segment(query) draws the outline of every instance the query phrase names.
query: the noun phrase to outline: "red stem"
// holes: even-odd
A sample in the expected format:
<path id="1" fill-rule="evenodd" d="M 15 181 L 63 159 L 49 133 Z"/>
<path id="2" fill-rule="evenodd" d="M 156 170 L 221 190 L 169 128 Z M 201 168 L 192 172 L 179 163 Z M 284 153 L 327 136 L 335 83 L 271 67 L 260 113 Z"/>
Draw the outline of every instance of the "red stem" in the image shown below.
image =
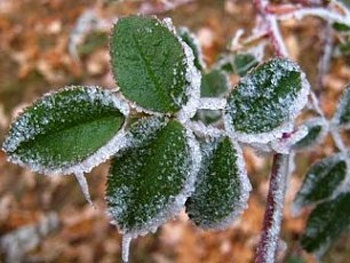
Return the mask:
<path id="1" fill-rule="evenodd" d="M 287 181 L 288 155 L 284 155 L 276 153 L 274 155 L 272 168 L 271 173 L 269 190 L 264 218 L 263 227 L 261 238 L 257 251 L 255 263 L 271 263 L 275 262 L 276 254 L 278 249 L 279 237 L 281 226 L 285 194 Z"/>
<path id="2" fill-rule="evenodd" d="M 278 250 L 279 237 L 283 215 L 283 209 L 288 173 L 288 163 L 289 155 L 283 155 L 278 153 L 274 153 L 273 162 L 270 179 L 269 193 L 268 194 L 261 238 L 256 254 L 255 263 L 274 263 L 276 258 L 276 254 Z M 269 32 L 270 41 L 277 56 L 284 57 L 288 57 L 288 53 L 280 32 L 278 26 L 277 21 L 273 14 L 269 13 L 268 7 L 269 5 L 269 0 L 254 0 L 255 6 L 262 18 L 262 20 Z M 283 138 L 288 138 L 291 134 L 283 134 Z"/>

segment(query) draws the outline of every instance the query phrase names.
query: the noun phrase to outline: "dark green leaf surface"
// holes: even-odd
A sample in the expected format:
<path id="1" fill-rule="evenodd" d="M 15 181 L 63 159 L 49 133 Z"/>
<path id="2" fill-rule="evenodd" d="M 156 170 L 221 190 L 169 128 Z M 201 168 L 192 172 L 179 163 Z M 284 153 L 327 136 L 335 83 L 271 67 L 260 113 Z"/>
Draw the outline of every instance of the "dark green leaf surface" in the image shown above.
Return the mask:
<path id="1" fill-rule="evenodd" d="M 280 58 L 276 58 L 256 68 L 242 79 L 237 86 L 231 93 L 228 99 L 228 103 L 225 110 L 226 128 L 231 129 L 236 133 L 244 135 L 250 135 L 268 133 L 277 130 L 284 124 L 292 119 L 302 109 L 306 102 L 309 87 L 307 83 L 303 78 L 302 73 L 297 65 L 288 60 Z M 267 141 L 274 138 L 272 136 L 264 136 Z"/>
<path id="2" fill-rule="evenodd" d="M 207 73 L 202 76 L 201 85 L 201 97 L 222 97 L 229 88 L 229 84 L 227 75 L 223 72 L 223 71 L 215 69 Z"/>
<path id="3" fill-rule="evenodd" d="M 182 40 L 190 47 L 193 53 L 195 58 L 194 61 L 194 65 L 195 65 L 197 69 L 201 71 L 205 69 L 205 67 L 204 62 L 202 56 L 202 52 L 198 41 L 195 35 L 191 32 L 190 32 L 188 28 L 184 27 L 180 27 L 177 32 L 177 33 Z"/>
<path id="4" fill-rule="evenodd" d="M 350 85 L 348 85 L 345 89 L 338 105 L 337 111 L 335 115 L 335 121 L 337 125 L 341 126 L 345 126 L 345 127 L 349 126 L 350 122 Z"/>
<path id="5" fill-rule="evenodd" d="M 13 161 L 27 165 L 35 171 L 47 171 L 67 168 L 84 160 L 95 153 L 115 136 L 123 125 L 125 118 L 121 111 L 121 105 L 119 100 L 112 94 L 108 91 L 93 87 L 70 87 L 53 94 L 48 95 L 39 100 L 25 110 L 15 121 L 3 146 L 4 149 Z M 88 165 L 95 166 L 94 162 Z"/>
<path id="6" fill-rule="evenodd" d="M 166 123 L 160 119 L 152 118 L 135 123 L 131 129 L 131 133 L 135 138 L 137 144 L 119 153 L 113 160 L 111 169 L 107 182 L 107 200 L 110 213 L 119 228 L 121 232 L 135 236 L 154 230 L 180 210 L 185 201 L 185 197 L 184 189 L 190 187 L 191 157 L 190 149 L 185 136 L 185 131 L 181 124 L 175 120 L 171 120 Z"/>
<path id="7" fill-rule="evenodd" d="M 120 19 L 113 29 L 111 40 L 111 46 L 112 68 L 117 82 L 123 95 L 145 109 L 165 113 L 178 111 L 186 101 L 186 88 L 188 85 L 186 78 L 186 72 L 187 64 L 184 50 L 180 42 L 174 34 L 162 22 L 155 18 L 138 16 L 131 16 Z"/>
<path id="8" fill-rule="evenodd" d="M 343 32 L 350 33 L 350 25 L 339 23 L 337 22 L 333 24 L 333 28 L 336 30 L 340 32 Z"/>
<path id="9" fill-rule="evenodd" d="M 322 256 L 333 242 L 337 239 L 341 233 L 345 231 L 350 225 L 350 193 L 342 193 L 334 199 L 323 203 L 317 206 L 315 210 L 311 214 L 308 220 L 306 230 L 303 236 L 302 235 L 301 243 L 304 249 L 305 249 L 309 252 L 314 252 L 318 254 L 318 256 Z"/>
<path id="10" fill-rule="evenodd" d="M 302 207 L 308 205 L 313 204 L 317 202 L 331 197 L 339 185 L 341 184 L 345 177 L 347 172 L 346 162 L 341 158 L 340 153 L 326 158 L 321 160 L 314 164 L 312 166 L 308 171 L 301 187 L 299 191 L 295 200 L 295 205 L 298 207 Z"/>
<path id="11" fill-rule="evenodd" d="M 203 228 L 210 228 L 221 229 L 227 227 L 242 211 L 246 206 L 250 188 L 250 184 L 245 172 L 243 160 L 236 148 L 228 137 L 224 137 L 213 143 L 206 144 L 201 147 L 203 159 L 201 168 L 198 174 L 197 181 L 195 185 L 195 191 L 186 203 L 186 210 L 191 220 L 197 225 Z"/>
<path id="12" fill-rule="evenodd" d="M 308 128 L 308 132 L 307 135 L 296 143 L 293 147 L 294 150 L 304 151 L 304 150 L 312 148 L 315 145 L 322 142 L 326 134 L 326 123 L 324 122 L 322 118 L 313 118 L 303 124 Z"/>

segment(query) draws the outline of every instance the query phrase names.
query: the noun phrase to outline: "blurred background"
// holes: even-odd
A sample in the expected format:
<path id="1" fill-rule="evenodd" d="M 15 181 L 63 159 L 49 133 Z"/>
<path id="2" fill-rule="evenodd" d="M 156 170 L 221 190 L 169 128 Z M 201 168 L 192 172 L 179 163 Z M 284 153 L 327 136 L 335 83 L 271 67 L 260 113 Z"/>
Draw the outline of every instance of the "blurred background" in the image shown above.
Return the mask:
<path id="1" fill-rule="evenodd" d="M 173 18 L 174 26 L 187 26 L 196 34 L 203 49 L 206 63 L 210 66 L 225 49 L 239 27 L 245 30 L 244 36 L 248 36 L 255 20 L 255 11 L 251 1 L 225 0 L 124 1 L 60 0 L 0 0 L 0 143 L 2 143 L 11 122 L 22 109 L 44 93 L 70 84 L 97 85 L 107 88 L 116 88 L 109 65 L 108 39 L 110 27 L 118 16 L 141 13 Z M 116 228 L 110 224 L 105 209 L 104 193 L 108 164 L 104 164 L 94 169 L 87 177 L 95 208 L 90 207 L 84 198 L 74 178 L 67 176 L 49 178 L 7 162 L 5 154 L 0 150 L 0 262 L 82 262 L 87 263 L 98 262 L 105 263 L 120 262 L 120 236 Z M 249 201 L 249 207 L 241 218 L 225 231 L 206 232 L 192 226 L 184 212 L 154 233 L 132 241 L 131 261 L 149 263 L 186 263 L 253 262 L 254 252 L 259 238 L 265 206 L 271 157 L 256 155 L 252 149 L 246 148 L 244 153 L 249 175 L 254 188 Z M 314 161 L 333 152 L 335 147 L 329 137 L 325 142 L 310 153 L 297 155 L 297 168 L 290 180 L 284 213 L 281 248 L 279 254 L 280 262 L 294 263 L 315 262 L 314 258 L 301 250 L 298 241 L 303 230 L 309 211 L 304 211 L 299 217 L 293 217 L 290 210 L 291 203 L 307 168 Z M 322 34 L 325 23 L 315 18 L 308 18 L 301 21 L 290 20 L 282 23 L 283 34 L 292 58 L 299 62 L 313 85 L 317 84 L 317 65 L 322 49 Z M 337 100 L 346 84 L 350 81 L 350 56 L 333 57 L 329 73 L 323 76 L 324 87 L 321 104 L 326 116 L 332 116 Z M 344 235 L 326 256 L 325 262 L 350 262 L 350 237 Z M 232 76 L 231 80 L 233 84 L 239 80 L 238 76 Z"/>

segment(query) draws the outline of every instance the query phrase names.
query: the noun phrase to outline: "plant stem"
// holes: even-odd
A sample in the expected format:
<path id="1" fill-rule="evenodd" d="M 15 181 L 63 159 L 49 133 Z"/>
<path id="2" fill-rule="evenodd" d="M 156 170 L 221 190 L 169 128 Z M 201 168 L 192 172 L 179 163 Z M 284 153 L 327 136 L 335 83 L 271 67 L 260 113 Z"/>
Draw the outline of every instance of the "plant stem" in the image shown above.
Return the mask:
<path id="1" fill-rule="evenodd" d="M 269 33 L 270 41 L 277 56 L 284 57 L 288 57 L 288 52 L 282 37 L 277 21 L 276 16 L 268 12 L 267 8 L 270 1 L 266 0 L 254 0 L 254 4 L 257 10 L 261 16 L 266 27 Z"/>
<path id="2" fill-rule="evenodd" d="M 275 262 L 276 255 L 278 248 L 280 228 L 281 228 L 282 216 L 285 194 L 287 181 L 288 161 L 288 155 L 286 155 L 275 153 L 273 158 L 273 162 L 270 179 L 269 193 L 268 194 L 261 239 L 258 247 L 256 256 L 255 263 L 271 263 Z"/>

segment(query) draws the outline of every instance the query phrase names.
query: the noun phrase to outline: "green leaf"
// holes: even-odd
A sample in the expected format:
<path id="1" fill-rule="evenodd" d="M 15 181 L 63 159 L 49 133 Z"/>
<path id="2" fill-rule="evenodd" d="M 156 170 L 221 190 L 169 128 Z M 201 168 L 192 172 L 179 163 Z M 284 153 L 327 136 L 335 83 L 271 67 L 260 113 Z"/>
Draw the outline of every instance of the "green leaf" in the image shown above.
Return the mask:
<path id="1" fill-rule="evenodd" d="M 186 203 L 186 210 L 191 220 L 197 225 L 206 229 L 210 228 L 221 229 L 227 227 L 246 208 L 250 189 L 251 187 L 245 171 L 242 153 L 238 145 L 234 143 L 227 137 L 222 137 L 214 142 L 202 145 L 201 149 L 203 158 L 202 163 L 195 186 L 195 191 Z"/>
<path id="2" fill-rule="evenodd" d="M 331 197 L 335 193 L 336 189 L 340 186 L 346 176 L 347 171 L 347 167 L 346 162 L 342 156 L 342 154 L 337 154 L 332 156 L 325 158 L 315 163 L 311 167 L 308 171 L 301 187 L 296 197 L 294 205 L 297 208 L 303 207 L 326 199 Z"/>
<path id="3" fill-rule="evenodd" d="M 348 85 L 345 89 L 338 105 L 338 107 L 333 120 L 337 125 L 342 127 L 345 128 L 349 128 L 350 126 L 350 85 Z"/>
<path id="4" fill-rule="evenodd" d="M 197 38 L 196 37 L 192 32 L 190 32 L 188 28 L 184 27 L 180 27 L 177 31 L 178 36 L 190 47 L 193 53 L 195 58 L 194 60 L 194 64 L 197 69 L 201 71 L 205 69 L 205 65 L 200 45 Z"/>
<path id="5" fill-rule="evenodd" d="M 350 26 L 349 25 L 336 22 L 333 24 L 333 28 L 338 31 L 341 32 L 349 33 L 350 29 Z"/>
<path id="6" fill-rule="evenodd" d="M 223 97 L 225 93 L 229 88 L 229 83 L 227 75 L 222 71 L 220 70 L 215 69 L 207 73 L 202 76 L 201 87 L 201 97 Z"/>
<path id="7" fill-rule="evenodd" d="M 134 237 L 151 231 L 155 231 L 158 226 L 164 223 L 180 211 L 193 188 L 195 176 L 198 169 L 200 158 L 199 150 L 192 146 L 188 139 L 188 135 L 184 128 L 177 120 L 164 120 L 157 118 L 149 118 L 133 124 L 130 132 L 135 144 L 121 152 L 114 158 L 108 179 L 106 196 L 110 214 L 121 232 Z"/>
<path id="8" fill-rule="evenodd" d="M 33 170 L 45 173 L 63 173 L 86 172 L 115 153 L 124 143 L 122 135 L 117 133 L 122 127 L 128 112 L 128 106 L 115 97 L 111 92 L 94 87 L 73 86 L 45 96 L 26 109 L 14 122 L 4 143 L 3 148 L 13 162 L 28 166 Z"/>
<path id="9" fill-rule="evenodd" d="M 234 72 L 238 74 L 238 75 L 242 77 L 246 75 L 251 69 L 257 66 L 259 62 L 257 60 L 252 54 L 246 53 L 242 53 L 234 56 Z"/>
<path id="10" fill-rule="evenodd" d="M 249 53 L 237 53 L 239 54 L 231 55 L 224 55 L 219 61 L 217 66 L 216 67 L 228 73 L 234 73 L 240 76 L 241 77 L 245 76 L 248 72 L 259 64 L 258 60 L 255 57 L 255 56 Z"/>
<path id="11" fill-rule="evenodd" d="M 301 242 L 302 247 L 309 252 L 314 252 L 320 257 L 324 254 L 329 247 L 350 225 L 350 193 L 341 193 L 335 198 L 329 201 L 323 203 L 317 206 L 315 210 L 312 212 L 308 220 L 305 233 L 302 237 Z"/>
<path id="12" fill-rule="evenodd" d="M 293 145 L 293 149 L 299 151 L 304 151 L 308 149 L 312 149 L 315 145 L 321 143 L 324 139 L 328 131 L 327 124 L 323 118 L 314 118 L 305 122 L 304 125 L 308 128 L 308 132 L 306 136 Z"/>
<path id="13" fill-rule="evenodd" d="M 114 27 L 111 39 L 111 46 L 112 68 L 117 82 L 123 95 L 145 109 L 162 113 L 177 112 L 187 100 L 186 94 L 186 90 L 190 82 L 186 79 L 188 63 L 185 55 L 184 48 L 175 34 L 168 29 L 168 27 L 156 18 L 137 16 L 131 16 L 129 17 L 121 18 Z"/>
<path id="14" fill-rule="evenodd" d="M 243 78 L 229 96 L 227 105 L 225 111 L 225 126 L 227 130 L 241 141 L 249 143 L 267 143 L 277 138 L 281 137 L 284 132 L 290 131 L 290 121 L 297 115 L 307 102 L 307 97 L 309 90 L 309 85 L 305 78 L 305 74 L 300 69 L 298 65 L 286 59 L 279 58 L 275 58 L 259 66 Z"/>

